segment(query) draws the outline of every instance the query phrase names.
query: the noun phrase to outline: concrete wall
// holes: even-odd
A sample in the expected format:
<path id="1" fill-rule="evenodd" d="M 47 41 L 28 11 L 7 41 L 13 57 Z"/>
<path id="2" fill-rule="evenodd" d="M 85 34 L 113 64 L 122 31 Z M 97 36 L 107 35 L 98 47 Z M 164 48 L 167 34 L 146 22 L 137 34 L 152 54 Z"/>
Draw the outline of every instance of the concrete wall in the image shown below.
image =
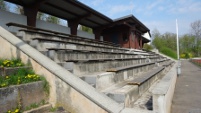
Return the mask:
<path id="1" fill-rule="evenodd" d="M 177 62 L 166 75 L 162 79 L 156 86 L 152 92 L 153 94 L 153 107 L 154 113 L 170 113 L 171 109 L 172 99 L 174 94 L 175 84 L 176 86 L 177 72 L 176 70 Z"/>
<path id="2" fill-rule="evenodd" d="M 118 113 L 123 109 L 123 106 L 110 99 L 110 98 L 103 94 L 96 91 L 93 87 L 89 85 L 85 82 L 54 62 L 35 49 L 25 43 L 4 29 L 0 27 L 0 48 L 4 48 L 0 50 L 0 57 L 9 59 L 14 58 L 20 58 L 24 63 L 28 63 L 32 66 L 34 71 L 38 74 L 43 75 L 49 83 L 50 85 L 50 91 L 49 102 L 54 106 L 59 105 L 57 106 L 62 106 L 69 111 L 73 113 L 105 113 L 109 112 Z"/>
<path id="3" fill-rule="evenodd" d="M 37 82 L 25 84 L 12 86 L 7 87 L 3 88 L 0 88 L 0 111 L 3 113 L 7 112 L 8 110 L 12 110 L 18 107 L 19 104 L 21 104 L 22 110 L 25 110 L 26 107 L 30 107 L 30 105 L 35 103 L 39 104 L 43 100 L 47 101 L 48 97 L 45 92 L 43 88 L 43 82 L 39 81 L 41 82 Z"/>
<path id="4" fill-rule="evenodd" d="M 22 15 L 16 14 L 2 10 L 0 10 L 0 26 L 1 26 L 7 30 L 13 32 L 18 32 L 19 28 L 20 29 L 22 28 L 13 27 L 9 27 L 9 28 L 4 24 L 11 22 L 17 23 L 21 24 L 26 25 L 27 21 L 26 16 Z M 68 34 L 70 34 L 70 28 L 68 27 L 64 27 L 68 25 L 61 26 L 63 25 L 60 25 L 47 22 L 41 20 L 37 20 L 36 25 L 36 27 L 40 28 L 45 29 L 56 31 Z M 95 39 L 95 35 L 93 34 L 88 33 L 83 31 L 78 30 L 77 35 L 80 36 L 88 38 Z"/>

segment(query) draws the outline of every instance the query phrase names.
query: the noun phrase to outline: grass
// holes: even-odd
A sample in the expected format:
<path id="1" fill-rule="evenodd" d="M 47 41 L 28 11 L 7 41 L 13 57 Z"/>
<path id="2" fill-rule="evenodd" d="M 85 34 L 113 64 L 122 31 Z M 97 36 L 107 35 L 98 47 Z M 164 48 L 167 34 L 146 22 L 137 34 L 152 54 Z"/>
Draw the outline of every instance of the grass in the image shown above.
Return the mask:
<path id="1" fill-rule="evenodd" d="M 5 113 L 21 113 L 20 109 L 18 108 L 16 108 L 16 109 L 12 111 L 13 110 L 9 110 Z"/>
<path id="2" fill-rule="evenodd" d="M 57 109 L 57 107 L 53 107 L 48 111 L 53 112 L 55 112 Z"/>
<path id="3" fill-rule="evenodd" d="M 50 88 L 50 86 L 46 79 L 43 77 L 41 77 L 41 80 L 44 81 L 43 84 L 43 89 L 46 93 L 47 96 L 49 96 Z"/>
<path id="4" fill-rule="evenodd" d="M 0 74 L 0 88 L 7 87 L 14 85 L 18 85 L 32 82 L 39 81 L 44 81 L 43 88 L 47 95 L 48 97 L 49 95 L 49 84 L 44 77 L 42 77 L 34 73 L 35 72 L 31 69 L 23 68 L 19 68 L 16 72 L 11 75 L 1 76 Z M 19 67 L 24 66 L 26 65 L 22 63 L 21 60 L 17 59 L 8 60 L 6 59 L 4 60 L 0 59 L 0 66 L 1 68 L 8 67 Z M 41 102 L 39 103 L 34 103 L 29 106 L 26 107 L 26 110 L 28 110 L 39 107 L 40 106 L 45 105 L 47 102 L 45 100 L 41 100 Z M 14 109 L 10 110 L 9 110 L 5 113 L 22 113 L 21 109 L 21 105 L 17 105 L 19 106 Z"/>
<path id="5" fill-rule="evenodd" d="M 177 59 L 177 53 L 171 49 L 170 48 L 162 47 L 160 50 L 160 52 L 172 58 Z"/>
<path id="6" fill-rule="evenodd" d="M 25 65 L 21 62 L 22 61 L 18 59 L 6 60 L 8 59 L 2 60 L 1 58 L 0 62 L 0 66 L 3 67 L 20 67 Z"/>
<path id="7" fill-rule="evenodd" d="M 38 81 L 42 80 L 41 79 L 41 77 L 33 72 L 34 71 L 30 69 L 26 70 L 28 69 L 19 69 L 14 75 L 0 76 L 0 88 L 5 87 L 7 87 L 11 85 L 16 85 L 28 83 Z"/>

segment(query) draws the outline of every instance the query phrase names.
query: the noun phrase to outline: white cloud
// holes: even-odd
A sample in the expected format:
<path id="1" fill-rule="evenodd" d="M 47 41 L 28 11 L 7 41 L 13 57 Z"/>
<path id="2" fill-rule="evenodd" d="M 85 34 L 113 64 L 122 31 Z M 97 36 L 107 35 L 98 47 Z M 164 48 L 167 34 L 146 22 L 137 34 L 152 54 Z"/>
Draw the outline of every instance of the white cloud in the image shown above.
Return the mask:
<path id="1" fill-rule="evenodd" d="M 113 5 L 108 6 L 107 10 L 108 12 L 107 13 L 111 16 L 115 16 L 113 15 L 119 14 L 125 12 L 124 15 L 127 15 L 132 13 L 134 5 L 133 7 L 133 4 L 128 4 L 130 5 L 126 4 L 125 5 L 121 4 L 123 5 L 117 5 L 111 6 Z"/>
<path id="2" fill-rule="evenodd" d="M 170 5 L 169 8 L 170 8 L 168 12 L 174 14 L 185 14 L 185 13 L 187 14 L 201 12 L 201 2 L 199 1 L 195 1 L 197 2 L 190 0 L 180 0 L 174 5 Z"/>
<path id="3" fill-rule="evenodd" d="M 152 32 L 155 28 L 156 29 L 162 34 L 166 33 L 167 32 L 176 33 L 176 20 L 169 20 L 165 21 L 161 20 L 162 21 L 149 21 L 143 22 L 150 30 L 152 34 Z M 191 21 L 183 19 L 184 20 L 180 19 L 178 20 L 179 34 L 180 35 L 182 35 L 190 32 L 190 25 Z"/>
<path id="4" fill-rule="evenodd" d="M 161 6 L 159 6 L 158 9 L 160 11 L 164 11 L 165 9 L 165 7 Z"/>
<path id="5" fill-rule="evenodd" d="M 149 10 L 153 10 L 152 9 L 160 6 L 157 6 L 164 1 L 162 0 L 157 0 L 157 1 L 150 3 L 152 4 L 147 4 L 147 7 L 145 7 Z"/>
<path id="6" fill-rule="evenodd" d="M 94 0 L 90 3 L 92 3 L 92 5 L 96 6 L 104 2 L 104 0 Z"/>

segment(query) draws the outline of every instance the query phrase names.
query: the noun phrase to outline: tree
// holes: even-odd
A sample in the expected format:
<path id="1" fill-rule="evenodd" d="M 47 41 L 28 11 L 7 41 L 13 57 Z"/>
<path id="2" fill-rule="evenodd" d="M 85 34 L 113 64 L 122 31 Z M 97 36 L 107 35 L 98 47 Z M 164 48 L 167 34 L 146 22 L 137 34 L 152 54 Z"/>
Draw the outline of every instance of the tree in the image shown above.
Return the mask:
<path id="1" fill-rule="evenodd" d="M 175 51 L 177 50 L 176 41 L 176 34 L 167 32 L 168 33 L 163 34 L 162 36 L 162 40 L 166 42 L 163 42 L 164 46 L 165 46 Z"/>
<path id="2" fill-rule="evenodd" d="M 159 48 L 163 45 L 161 45 L 161 40 L 160 39 L 161 35 L 159 31 L 156 29 L 154 29 L 152 33 L 153 41 L 152 39 L 152 44 L 155 48 Z"/>
<path id="3" fill-rule="evenodd" d="M 81 25 L 80 28 L 80 30 L 93 34 L 91 33 L 93 32 L 91 28 Z"/>
<path id="4" fill-rule="evenodd" d="M 45 18 L 46 18 L 44 13 L 40 12 L 38 12 L 37 15 L 37 19 L 41 20 L 45 20 Z"/>
<path id="5" fill-rule="evenodd" d="M 195 40 L 194 45 L 195 49 L 197 52 L 197 56 L 200 56 L 200 52 L 199 52 L 201 49 L 201 45 L 200 47 L 201 41 L 201 20 L 198 20 L 196 21 L 192 23 L 191 22 L 191 27 L 192 35 L 195 36 Z"/>
<path id="6" fill-rule="evenodd" d="M 54 16 L 49 15 L 41 12 L 39 12 L 38 11 L 37 16 L 36 18 L 42 20 L 53 23 L 58 24 L 60 23 L 60 19 Z M 16 5 L 15 9 L 16 13 L 18 13 L 24 15 L 24 10 L 22 6 Z"/>
<path id="7" fill-rule="evenodd" d="M 60 19 L 54 16 L 48 15 L 46 15 L 46 21 L 49 22 L 53 23 L 58 24 L 60 23 Z"/>
<path id="8" fill-rule="evenodd" d="M 5 0 L 0 0 L 0 9 L 7 11 L 9 11 L 9 7 L 7 3 L 5 2 L 3 1 Z"/>
<path id="9" fill-rule="evenodd" d="M 150 45 L 146 43 L 145 43 L 143 47 L 143 49 L 148 50 L 152 50 L 153 49 L 152 45 Z"/>
<path id="10" fill-rule="evenodd" d="M 177 58 L 176 51 L 176 34 L 170 33 L 165 33 L 161 35 L 159 31 L 158 30 L 154 30 L 152 34 L 153 38 L 152 45 L 156 48 L 162 53 L 176 59 Z"/>
<path id="11" fill-rule="evenodd" d="M 24 15 L 24 10 L 22 6 L 18 5 L 17 4 L 15 9 L 16 13 L 23 15 Z"/>
<path id="12" fill-rule="evenodd" d="M 200 38 L 201 32 L 201 20 L 198 20 L 192 23 L 191 24 L 191 28 L 192 34 L 196 36 L 198 38 Z"/>

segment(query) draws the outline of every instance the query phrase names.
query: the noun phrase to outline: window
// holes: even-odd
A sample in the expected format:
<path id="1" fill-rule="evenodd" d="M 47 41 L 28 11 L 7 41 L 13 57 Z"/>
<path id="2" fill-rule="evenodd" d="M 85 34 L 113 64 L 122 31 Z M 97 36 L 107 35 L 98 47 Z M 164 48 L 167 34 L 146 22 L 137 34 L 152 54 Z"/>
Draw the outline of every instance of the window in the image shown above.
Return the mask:
<path id="1" fill-rule="evenodd" d="M 123 33 L 123 40 L 124 42 L 128 41 L 128 37 L 126 33 Z"/>

